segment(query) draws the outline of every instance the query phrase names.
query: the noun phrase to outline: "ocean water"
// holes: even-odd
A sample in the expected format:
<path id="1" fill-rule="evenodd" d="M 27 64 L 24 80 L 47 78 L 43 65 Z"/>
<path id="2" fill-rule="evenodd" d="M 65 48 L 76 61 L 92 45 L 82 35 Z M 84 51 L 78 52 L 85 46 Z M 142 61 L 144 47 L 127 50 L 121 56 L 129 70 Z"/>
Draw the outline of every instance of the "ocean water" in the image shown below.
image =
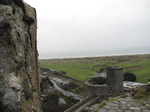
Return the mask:
<path id="1" fill-rule="evenodd" d="M 75 58 L 88 57 L 92 57 L 105 56 L 124 55 L 140 54 L 150 54 L 150 45 L 149 47 L 145 47 L 133 48 L 116 49 L 110 50 L 95 50 L 79 51 L 81 50 L 77 51 L 65 51 L 55 52 L 39 53 L 39 59 L 50 59 L 65 58 Z"/>

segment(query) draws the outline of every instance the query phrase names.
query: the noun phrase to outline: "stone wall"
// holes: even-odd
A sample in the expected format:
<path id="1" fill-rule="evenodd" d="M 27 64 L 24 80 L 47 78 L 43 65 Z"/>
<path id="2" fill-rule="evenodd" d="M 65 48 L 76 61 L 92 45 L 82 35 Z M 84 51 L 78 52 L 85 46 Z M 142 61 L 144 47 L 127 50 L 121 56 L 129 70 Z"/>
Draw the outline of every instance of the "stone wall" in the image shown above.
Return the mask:
<path id="1" fill-rule="evenodd" d="M 106 84 L 101 84 L 103 85 L 98 84 L 94 84 L 90 83 L 90 79 L 89 78 L 86 82 L 85 80 L 84 87 L 85 97 L 86 97 L 90 95 L 100 96 L 98 95 L 107 96 L 115 96 L 119 95 L 123 93 L 123 68 L 121 67 L 115 67 L 109 66 L 107 67 L 106 68 Z"/>
<path id="2" fill-rule="evenodd" d="M 106 81 L 107 86 L 109 86 L 111 88 L 109 93 L 112 93 L 118 95 L 123 93 L 123 68 L 122 67 L 114 66 L 110 66 L 106 67 L 106 78 L 107 76 Z"/>
<path id="3" fill-rule="evenodd" d="M 38 57 L 36 41 L 36 34 L 37 26 L 36 13 L 35 9 L 30 6 L 22 1 L 23 0 L 0 0 L 0 111 L 3 112 L 41 112 L 40 96 L 39 77 L 39 72 Z"/>
<path id="4" fill-rule="evenodd" d="M 97 96 L 101 95 L 105 95 L 108 94 L 108 90 L 111 89 L 105 85 L 107 84 L 101 85 L 97 85 L 89 83 L 89 80 L 88 80 L 84 83 L 83 87 L 84 85 L 84 93 L 85 97 L 92 95 Z"/>

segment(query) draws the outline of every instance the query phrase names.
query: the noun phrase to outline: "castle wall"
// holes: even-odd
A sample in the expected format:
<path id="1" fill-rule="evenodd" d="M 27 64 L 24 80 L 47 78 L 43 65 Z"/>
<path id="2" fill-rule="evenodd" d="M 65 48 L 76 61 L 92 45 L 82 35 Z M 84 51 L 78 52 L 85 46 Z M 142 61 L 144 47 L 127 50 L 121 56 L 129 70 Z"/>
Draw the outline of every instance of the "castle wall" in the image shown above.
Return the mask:
<path id="1" fill-rule="evenodd" d="M 41 112 L 40 96 L 39 77 L 39 71 L 37 47 L 36 38 L 37 22 L 36 17 L 36 13 L 35 9 L 30 6 L 22 1 L 23 0 L 1 0 L 0 3 L 0 111 L 3 112 Z"/>

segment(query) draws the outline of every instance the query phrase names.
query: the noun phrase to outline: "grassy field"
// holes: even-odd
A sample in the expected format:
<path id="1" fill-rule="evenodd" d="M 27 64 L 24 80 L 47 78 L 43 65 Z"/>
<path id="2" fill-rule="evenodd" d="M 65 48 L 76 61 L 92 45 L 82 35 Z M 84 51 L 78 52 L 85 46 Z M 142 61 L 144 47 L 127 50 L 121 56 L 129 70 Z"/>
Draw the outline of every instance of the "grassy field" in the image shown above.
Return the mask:
<path id="1" fill-rule="evenodd" d="M 80 81 L 84 81 L 89 78 L 93 75 L 97 74 L 97 71 L 100 71 L 100 69 L 104 68 L 109 65 L 110 66 L 121 66 L 124 68 L 124 72 L 129 72 L 134 73 L 137 77 L 137 82 L 147 83 L 150 78 L 150 54 L 145 54 L 143 55 L 132 55 L 118 56 L 114 56 L 96 57 L 78 58 L 59 59 L 53 59 L 39 60 L 40 62 L 40 66 L 44 68 L 47 68 L 53 70 L 65 71 L 67 76 Z"/>

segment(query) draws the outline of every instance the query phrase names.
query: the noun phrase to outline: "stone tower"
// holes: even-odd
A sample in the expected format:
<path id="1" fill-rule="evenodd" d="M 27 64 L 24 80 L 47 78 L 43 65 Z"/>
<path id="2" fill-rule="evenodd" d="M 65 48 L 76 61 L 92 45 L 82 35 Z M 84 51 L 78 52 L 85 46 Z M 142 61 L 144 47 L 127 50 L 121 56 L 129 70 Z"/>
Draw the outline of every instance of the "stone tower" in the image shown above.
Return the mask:
<path id="1" fill-rule="evenodd" d="M 106 81 L 107 84 L 106 85 L 110 88 L 110 92 L 116 95 L 122 94 L 123 92 L 123 68 L 122 67 L 114 66 L 107 66 L 106 69 L 107 78 Z"/>
<path id="2" fill-rule="evenodd" d="M 38 59 L 37 46 L 36 39 L 37 23 L 36 15 L 36 11 L 34 8 L 23 2 L 23 0 L 0 0 L 0 112 L 41 112 L 40 95 L 40 83 Z"/>

